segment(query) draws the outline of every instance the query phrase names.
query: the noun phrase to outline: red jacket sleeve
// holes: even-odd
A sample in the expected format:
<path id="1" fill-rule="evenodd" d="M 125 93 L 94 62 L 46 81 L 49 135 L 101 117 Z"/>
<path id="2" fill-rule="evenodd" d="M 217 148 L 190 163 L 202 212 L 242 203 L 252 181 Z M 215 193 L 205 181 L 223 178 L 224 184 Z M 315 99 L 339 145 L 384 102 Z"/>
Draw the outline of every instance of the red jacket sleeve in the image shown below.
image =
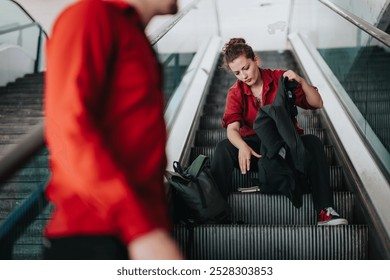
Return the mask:
<path id="1" fill-rule="evenodd" d="M 318 109 L 310 105 L 307 101 L 305 94 L 302 89 L 302 87 L 299 83 L 295 91 L 296 98 L 295 103 L 298 106 L 304 109 L 312 109 L 310 110 Z"/>
<path id="2" fill-rule="evenodd" d="M 46 113 L 46 134 L 50 150 L 52 154 L 53 184 L 59 186 L 49 191 L 49 195 L 58 201 L 76 194 L 84 208 L 67 210 L 89 213 L 90 217 L 85 219 L 85 227 L 96 228 L 100 225 L 92 225 L 93 221 L 102 222 L 101 228 L 114 230 L 127 243 L 141 235 L 157 228 L 169 228 L 164 197 L 163 182 L 163 172 L 166 164 L 165 151 L 166 132 L 163 116 L 162 98 L 156 73 L 140 70 L 140 65 L 147 69 L 157 67 L 153 56 L 145 63 L 142 42 L 147 42 L 140 35 L 136 19 L 133 25 L 120 28 L 112 23 L 117 23 L 121 20 L 111 18 L 103 2 L 93 1 L 79 2 L 77 7 L 65 11 L 54 27 L 53 35 L 48 43 L 47 92 L 45 109 Z M 122 48 L 118 43 L 122 33 L 129 37 L 134 37 L 134 44 L 130 43 Z M 147 64 L 153 60 L 154 65 Z M 149 73 L 151 80 L 146 79 Z"/>
<path id="3" fill-rule="evenodd" d="M 222 125 L 225 129 L 230 124 L 234 122 L 235 122 L 239 121 L 241 126 L 243 122 L 243 100 L 241 92 L 236 88 L 237 86 L 237 82 L 233 87 L 229 89 L 227 96 L 226 105 L 224 115 L 222 121 Z"/>

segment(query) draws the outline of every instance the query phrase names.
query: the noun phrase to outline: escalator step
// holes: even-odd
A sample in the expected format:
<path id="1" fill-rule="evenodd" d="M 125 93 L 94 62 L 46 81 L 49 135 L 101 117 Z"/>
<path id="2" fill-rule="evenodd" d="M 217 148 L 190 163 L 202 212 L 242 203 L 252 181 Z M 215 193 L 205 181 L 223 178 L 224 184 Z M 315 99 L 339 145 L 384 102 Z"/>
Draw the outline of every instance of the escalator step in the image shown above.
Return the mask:
<path id="1" fill-rule="evenodd" d="M 43 259 L 43 237 L 41 237 L 42 241 L 41 244 L 28 245 L 24 244 L 15 244 L 13 248 L 13 252 L 12 257 L 13 260 L 39 260 Z"/>
<path id="2" fill-rule="evenodd" d="M 209 157 L 211 163 L 215 149 L 215 146 L 198 146 L 196 147 L 192 147 L 191 149 L 190 158 L 190 162 L 192 162 L 199 155 L 205 155 Z M 334 154 L 334 147 L 332 146 L 327 145 L 323 147 L 326 155 L 328 164 L 331 165 L 335 163 Z"/>
<path id="3" fill-rule="evenodd" d="M 313 204 L 311 194 L 304 194 L 302 207 L 298 209 L 294 207 L 287 197 L 281 195 L 277 195 L 254 193 L 233 193 L 228 197 L 228 201 L 232 208 L 232 221 L 246 224 L 279 225 L 302 225 L 306 224 L 311 225 L 315 225 L 317 221 L 317 216 Z M 354 197 L 352 193 L 348 192 L 336 192 L 333 194 L 334 198 L 334 207 L 341 217 L 346 218 L 351 225 L 354 220 L 353 214 L 354 204 Z"/>
<path id="4" fill-rule="evenodd" d="M 225 110 L 225 104 L 205 104 L 203 108 L 203 115 L 214 115 L 219 116 L 222 121 L 222 117 Z"/>
<path id="5" fill-rule="evenodd" d="M 205 260 L 257 260 L 261 259 L 272 260 L 288 260 L 293 259 L 302 260 L 345 259 L 352 260 L 367 259 L 368 255 L 368 227 L 359 225 L 339 226 L 270 226 L 248 225 L 199 225 L 190 230 L 184 226 L 176 226 L 174 230 L 174 237 L 178 242 L 184 253 L 188 259 Z"/>
<path id="6" fill-rule="evenodd" d="M 365 102 L 355 102 L 355 103 L 357 107 L 363 115 L 368 114 L 385 114 L 389 112 L 390 112 L 390 101 L 369 101 Z"/>
<path id="7" fill-rule="evenodd" d="M 207 100 L 206 103 L 209 104 L 225 105 L 226 101 L 226 95 L 224 95 L 216 93 L 212 93 L 208 95 L 206 99 Z"/>
<path id="8" fill-rule="evenodd" d="M 198 130 L 196 134 L 195 141 L 195 145 L 198 146 L 211 146 L 215 147 L 217 143 L 227 138 L 227 136 L 226 129 L 222 128 L 218 129 L 214 129 L 214 130 L 209 129 L 205 130 Z"/>
<path id="9" fill-rule="evenodd" d="M 321 126 L 320 115 L 318 114 L 307 115 L 299 114 L 297 120 L 298 118 L 298 122 L 299 126 L 305 129 L 312 128 L 321 128 Z"/>
<path id="10" fill-rule="evenodd" d="M 246 174 L 248 175 L 242 175 L 239 169 L 235 168 L 232 175 L 232 188 L 234 188 L 230 190 L 230 192 L 234 192 L 238 190 L 236 189 L 242 187 L 244 188 L 253 186 L 252 179 L 256 179 L 258 175 L 257 176 L 257 172 L 251 171 Z M 341 166 L 329 166 L 330 180 L 330 186 L 333 191 L 339 191 L 344 190 L 343 177 L 343 170 Z"/>
<path id="11" fill-rule="evenodd" d="M 4 145 L 14 144 L 18 143 L 23 136 L 23 135 L 27 135 L 27 133 L 25 134 L 6 134 L 0 135 L 0 144 L 1 146 Z"/>
<path id="12" fill-rule="evenodd" d="M 39 183 L 33 182 L 11 182 L 9 183 L 4 183 L 0 185 L 0 201 L 4 202 L 4 199 L 16 198 L 20 198 L 25 197 L 37 188 L 38 184 Z M 2 208 L 0 205 L 0 209 Z"/>
<path id="13" fill-rule="evenodd" d="M 326 129 L 322 128 L 305 128 L 305 129 L 304 133 L 308 135 L 314 135 L 318 137 L 324 145 L 327 145 L 329 143 L 327 138 Z"/>
<path id="14" fill-rule="evenodd" d="M 343 87 L 345 88 L 347 92 L 356 90 L 360 90 L 373 91 L 390 90 L 390 82 L 384 83 L 386 82 L 371 83 L 371 84 L 366 81 L 362 80 L 353 82 L 354 81 L 347 81 L 349 80 L 342 82 Z"/>
<path id="15" fill-rule="evenodd" d="M 210 114 L 206 114 L 201 117 L 200 124 L 200 129 L 217 129 L 222 128 L 222 120 L 221 113 L 215 110 L 214 111 L 214 112 Z M 321 123 L 320 122 L 320 117 L 318 114 L 314 113 L 302 113 L 298 115 L 298 122 L 300 126 L 301 127 L 305 129 L 312 128 L 319 128 Z M 212 104 L 209 108 L 213 106 Z"/>
<path id="16" fill-rule="evenodd" d="M 208 104 L 204 106 L 204 112 L 201 122 L 202 120 L 201 128 L 220 128 L 222 121 L 222 117 L 225 110 L 225 105 L 215 104 Z M 298 114 L 298 120 L 299 126 L 303 128 L 321 128 L 320 115 L 318 114 Z M 202 122 L 208 122 L 210 118 L 211 124 L 205 124 Z"/>
<path id="17" fill-rule="evenodd" d="M 195 141 L 195 146 L 214 146 L 220 141 L 227 138 L 226 133 L 226 129 L 222 128 L 218 129 L 214 128 L 214 129 L 209 127 L 217 124 L 214 124 L 210 123 L 206 126 L 210 126 L 207 128 L 202 128 L 202 130 L 198 130 L 196 134 Z M 325 129 L 321 128 L 308 128 L 306 129 L 305 130 L 305 134 L 311 134 L 316 136 L 323 142 L 321 143 L 327 144 L 326 133 Z"/>
<path id="18" fill-rule="evenodd" d="M 367 120 L 371 125 L 374 129 L 378 129 L 387 128 L 387 130 L 390 126 L 390 114 L 366 114 L 365 116 Z"/>
<path id="19" fill-rule="evenodd" d="M 11 95 L 16 94 L 30 94 L 34 96 L 42 96 L 43 94 L 43 86 L 36 86 L 28 87 L 30 86 L 26 86 L 24 87 L 4 87 L 0 88 L 0 95 L 9 94 Z"/>
<path id="20" fill-rule="evenodd" d="M 3 219 L 7 217 L 12 211 L 16 209 L 24 202 L 27 197 L 28 196 L 22 196 L 23 193 L 15 193 L 17 194 L 13 194 L 14 198 L 10 197 L 12 196 L 11 194 L 5 199 L 1 198 L 0 211 L 0 219 Z M 45 180 L 41 180 L 43 181 L 39 181 L 35 182 L 36 186 L 45 182 Z M 36 189 L 35 187 L 33 191 L 37 190 Z M 2 196 L 6 196 L 4 193 Z M 28 193 L 31 194 L 31 193 L 32 192 Z"/>
<path id="21" fill-rule="evenodd" d="M 365 90 L 358 91 L 356 90 L 354 91 L 349 91 L 348 93 L 352 100 L 359 101 L 357 102 L 372 101 L 376 102 L 383 101 L 390 101 L 390 96 L 386 90 L 376 91 L 371 91 L 369 92 Z"/>
<path id="22" fill-rule="evenodd" d="M 42 105 L 37 105 L 33 104 L 35 105 L 30 105 L 26 108 L 21 106 L 8 106 L 10 105 L 4 106 L 0 105 L 0 116 L 5 117 L 11 116 L 15 117 L 15 116 L 36 117 L 43 117 Z"/>
<path id="23" fill-rule="evenodd" d="M 12 176 L 8 179 L 7 178 L 6 182 L 38 182 L 43 181 L 50 175 L 50 171 L 48 168 L 44 167 L 28 167 L 22 169 L 18 171 Z"/>

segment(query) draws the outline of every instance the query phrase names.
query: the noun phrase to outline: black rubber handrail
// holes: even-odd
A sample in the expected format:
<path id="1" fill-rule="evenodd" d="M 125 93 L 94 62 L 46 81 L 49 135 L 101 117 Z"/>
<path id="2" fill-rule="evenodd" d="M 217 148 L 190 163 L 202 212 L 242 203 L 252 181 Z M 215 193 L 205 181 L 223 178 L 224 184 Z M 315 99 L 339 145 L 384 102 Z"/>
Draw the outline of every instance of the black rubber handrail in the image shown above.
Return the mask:
<path id="1" fill-rule="evenodd" d="M 44 34 L 47 39 L 48 37 L 48 35 L 47 34 L 40 24 L 25 10 L 22 5 L 21 5 L 17 2 L 13 0 L 7 0 L 11 2 L 12 2 L 20 8 L 31 20 L 33 22 L 38 24 L 41 30 Z"/>
<path id="2" fill-rule="evenodd" d="M 25 230 L 47 206 L 48 202 L 45 196 L 45 192 L 46 182 L 40 184 L 21 205 L 9 215 L 0 228 L 0 259 L 6 260 L 12 258 L 12 254 L 14 242 L 22 235 Z"/>
<path id="3" fill-rule="evenodd" d="M 5 154 L 1 159 L 0 164 L 0 182 L 6 180 L 19 169 L 29 159 L 39 150 L 43 148 L 45 144 L 43 133 L 43 123 L 41 123 L 32 128 L 32 133 L 27 135 L 21 142 L 12 149 L 8 150 Z"/>

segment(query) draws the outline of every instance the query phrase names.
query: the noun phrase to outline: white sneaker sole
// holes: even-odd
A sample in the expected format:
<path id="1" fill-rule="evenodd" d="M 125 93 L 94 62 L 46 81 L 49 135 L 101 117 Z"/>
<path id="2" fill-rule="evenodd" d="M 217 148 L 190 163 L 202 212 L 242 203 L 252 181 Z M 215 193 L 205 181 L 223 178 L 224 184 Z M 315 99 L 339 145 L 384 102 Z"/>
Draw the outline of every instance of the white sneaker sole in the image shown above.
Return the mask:
<path id="1" fill-rule="evenodd" d="M 328 226 L 343 225 L 348 225 L 348 221 L 346 219 L 342 218 L 338 218 L 336 219 L 332 219 L 325 222 L 318 222 L 317 225 L 320 226 L 325 226 L 330 225 Z"/>

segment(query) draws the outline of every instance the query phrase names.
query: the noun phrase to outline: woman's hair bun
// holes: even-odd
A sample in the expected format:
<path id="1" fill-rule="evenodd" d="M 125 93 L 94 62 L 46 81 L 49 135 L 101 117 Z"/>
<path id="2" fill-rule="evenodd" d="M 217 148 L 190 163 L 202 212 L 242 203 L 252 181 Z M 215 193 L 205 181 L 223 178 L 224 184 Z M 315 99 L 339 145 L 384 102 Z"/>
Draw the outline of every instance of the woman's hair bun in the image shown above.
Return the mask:
<path id="1" fill-rule="evenodd" d="M 235 47 L 233 46 L 240 45 L 245 45 L 246 43 L 245 39 L 241 38 L 232 38 L 224 45 L 223 49 L 223 53 L 225 53 Z"/>
<path id="2" fill-rule="evenodd" d="M 246 43 L 245 39 L 241 38 L 231 38 L 228 43 L 230 45 L 240 44 L 244 44 Z"/>
<path id="3" fill-rule="evenodd" d="M 224 46 L 222 50 L 224 56 L 224 60 L 225 68 L 229 70 L 228 64 L 241 55 L 245 55 L 245 57 L 246 57 L 253 60 L 255 59 L 255 55 L 252 48 L 248 45 L 246 43 L 245 39 L 241 38 L 231 38 Z"/>

